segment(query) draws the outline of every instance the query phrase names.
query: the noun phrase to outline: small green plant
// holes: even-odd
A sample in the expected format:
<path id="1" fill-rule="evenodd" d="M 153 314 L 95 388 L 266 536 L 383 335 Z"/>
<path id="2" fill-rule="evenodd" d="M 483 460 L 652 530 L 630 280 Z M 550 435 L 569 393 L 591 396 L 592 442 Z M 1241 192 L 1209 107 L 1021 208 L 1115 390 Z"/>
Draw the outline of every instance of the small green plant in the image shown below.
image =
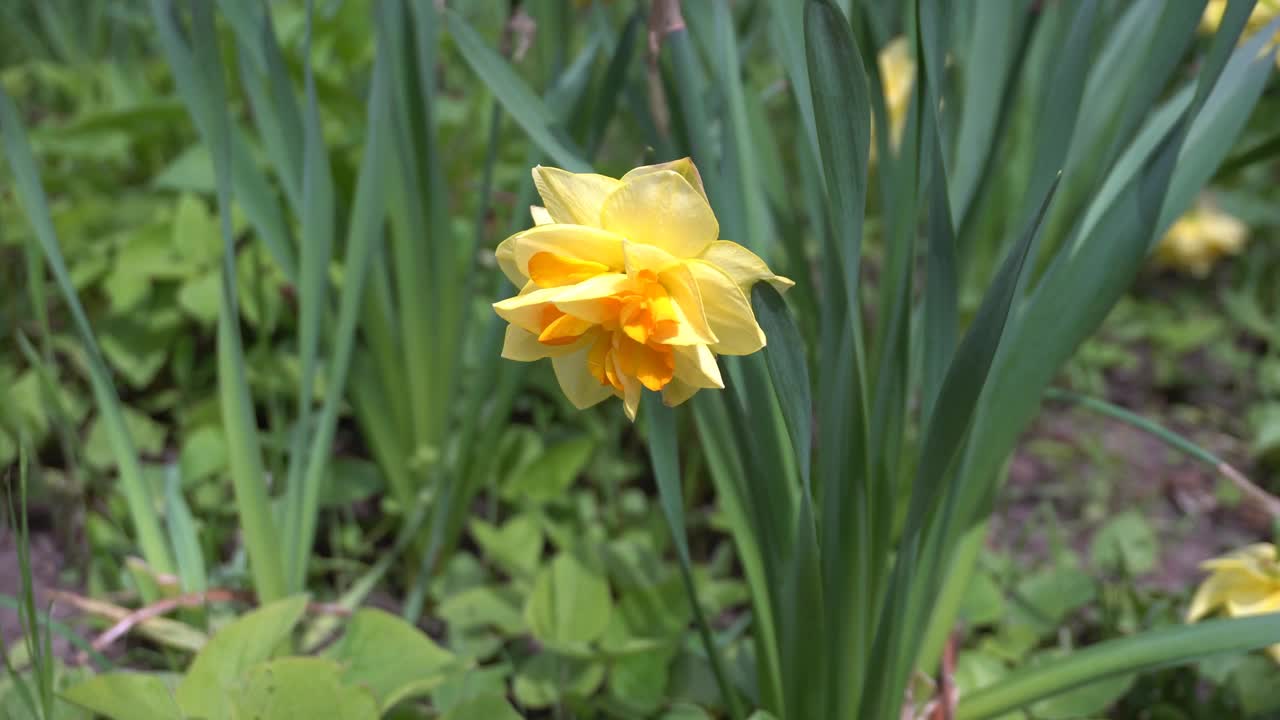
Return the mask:
<path id="1" fill-rule="evenodd" d="M 111 720 L 178 720 L 194 717 L 222 720 L 247 717 L 376 720 L 400 705 L 425 695 L 457 673 L 466 672 L 466 666 L 415 628 L 387 612 L 369 609 L 357 611 L 345 624 L 343 636 L 322 653 L 310 656 L 279 654 L 279 648 L 290 643 L 292 633 L 307 612 L 306 597 L 293 597 L 274 602 L 237 618 L 213 635 L 181 676 L 132 672 L 104 673 L 66 689 L 65 699 Z"/>

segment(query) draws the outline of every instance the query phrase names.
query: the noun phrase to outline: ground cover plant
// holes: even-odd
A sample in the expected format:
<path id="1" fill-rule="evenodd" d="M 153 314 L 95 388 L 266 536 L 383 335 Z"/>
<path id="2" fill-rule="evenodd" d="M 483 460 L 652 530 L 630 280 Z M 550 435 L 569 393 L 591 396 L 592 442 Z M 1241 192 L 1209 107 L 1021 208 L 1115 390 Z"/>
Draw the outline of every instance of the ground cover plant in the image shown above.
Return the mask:
<path id="1" fill-rule="evenodd" d="M 1 8 L 0 185 L 0 458 L 8 491 L 0 571 L 1 710 L 18 718 L 873 718 L 1262 717 L 1279 709 L 1280 585 L 1272 534 L 1280 509 L 1271 480 L 1280 436 L 1276 275 L 1276 7 L 1267 0 L 1164 2 L 716 0 L 712 2 L 333 0 L 131 0 L 103 5 L 54 0 Z"/>

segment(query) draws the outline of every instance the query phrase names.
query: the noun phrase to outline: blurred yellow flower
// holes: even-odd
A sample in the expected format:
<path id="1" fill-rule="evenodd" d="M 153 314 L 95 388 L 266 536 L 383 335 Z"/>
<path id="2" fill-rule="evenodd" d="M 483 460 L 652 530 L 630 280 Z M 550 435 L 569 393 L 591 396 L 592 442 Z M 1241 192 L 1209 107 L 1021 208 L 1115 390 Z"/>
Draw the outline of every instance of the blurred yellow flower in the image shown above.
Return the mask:
<path id="1" fill-rule="evenodd" d="M 719 224 L 709 204 L 697 169 L 689 159 L 636 168 L 619 179 L 540 166 L 533 168 L 534 181 L 546 207 L 531 207 L 535 226 L 505 239 L 495 252 L 502 271 L 521 291 L 517 296 L 494 304 L 495 311 L 508 323 L 502 356 L 524 362 L 550 357 L 561 389 L 577 408 L 590 407 L 613 395 L 623 399 L 627 416 L 634 420 L 643 388 L 662 392 L 665 404 L 678 405 L 703 388 L 724 388 L 715 354 L 744 355 L 758 351 L 766 342 L 748 300 L 752 284 L 764 280 L 783 292 L 794 283 L 773 273 L 759 257 L 736 243 L 719 240 Z"/>
<path id="2" fill-rule="evenodd" d="M 1197 277 L 1205 277 L 1222 256 L 1238 254 L 1242 249 L 1248 233 L 1247 226 L 1240 220 L 1217 209 L 1202 197 L 1195 206 L 1174 223 L 1156 248 L 1155 255 L 1157 264 L 1191 273 Z"/>
<path id="3" fill-rule="evenodd" d="M 1280 13 L 1280 0 L 1258 0 L 1246 23 L 1246 27 L 1243 36 L 1247 36 L 1260 30 Z M 1227 5 L 1227 0 L 1209 0 L 1201 19 L 1200 30 L 1206 33 L 1213 33 L 1217 31 L 1223 19 Z M 1280 65 L 1280 56 L 1277 56 L 1277 65 Z M 1273 41 L 1280 38 L 1280 32 Z"/>
<path id="4" fill-rule="evenodd" d="M 1197 590 L 1187 614 L 1187 622 L 1195 622 L 1220 608 L 1230 618 L 1280 612 L 1280 569 L 1275 546 L 1268 543 L 1260 543 L 1245 547 L 1228 555 L 1205 562 L 1200 566 L 1211 574 Z M 1280 643 L 1267 648 L 1274 661 L 1280 662 Z"/>
<path id="5" fill-rule="evenodd" d="M 900 36 L 885 46 L 878 55 L 878 61 L 884 95 L 891 128 L 891 144 L 896 147 L 900 140 L 912 96 L 916 67 L 907 39 Z"/>

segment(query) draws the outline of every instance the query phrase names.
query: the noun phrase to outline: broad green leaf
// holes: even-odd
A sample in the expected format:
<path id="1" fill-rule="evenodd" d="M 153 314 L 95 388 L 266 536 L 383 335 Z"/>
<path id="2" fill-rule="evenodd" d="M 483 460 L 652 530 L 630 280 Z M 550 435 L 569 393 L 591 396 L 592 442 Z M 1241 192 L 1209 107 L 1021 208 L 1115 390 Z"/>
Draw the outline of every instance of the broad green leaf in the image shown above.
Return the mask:
<path id="1" fill-rule="evenodd" d="M 293 630 L 305 611 L 307 600 L 303 595 L 281 600 L 248 613 L 219 630 L 197 655 L 176 690 L 177 701 L 187 715 L 217 718 L 226 717 L 230 709 L 229 694 L 249 668 L 268 659 Z"/>
<path id="2" fill-rule="evenodd" d="M 1280 686 L 1275 682 L 1276 664 L 1270 657 L 1262 655 L 1252 655 L 1242 659 L 1230 674 L 1229 684 L 1234 690 L 1248 717 L 1257 717 L 1280 710 Z"/>
<path id="3" fill-rule="evenodd" d="M 330 461 L 326 481 L 321 489 L 319 500 L 320 506 L 326 509 L 348 507 L 360 502 L 366 501 L 385 490 L 386 486 L 385 478 L 376 463 L 353 457 L 346 457 Z"/>
<path id="4" fill-rule="evenodd" d="M 472 519 L 470 526 L 471 534 L 486 556 L 514 577 L 530 577 L 536 572 L 542 555 L 544 542 L 541 523 L 534 513 L 519 514 L 498 528 L 478 518 Z"/>
<path id="5" fill-rule="evenodd" d="M 512 708 L 510 704 L 502 694 L 485 694 L 461 703 L 442 715 L 440 720 L 472 720 L 482 718 L 489 720 L 522 720 L 520 715 Z"/>
<path id="6" fill-rule="evenodd" d="M 482 708 L 493 708 L 485 699 L 490 696 L 505 698 L 508 690 L 507 680 L 512 671 L 509 664 L 505 663 L 486 667 L 452 677 L 432 694 L 433 706 L 447 717 L 463 720 L 479 717 L 502 717 L 502 714 L 488 715 L 483 714 L 475 715 L 467 714 L 464 709 L 473 703 L 479 702 Z"/>
<path id="7" fill-rule="evenodd" d="M 581 436 L 550 445 L 541 456 L 528 465 L 503 488 L 503 494 L 509 498 L 534 503 L 545 503 L 564 499 L 569 488 L 586 466 L 596 448 L 596 443 L 591 437 Z"/>
<path id="8" fill-rule="evenodd" d="M 1159 555 L 1159 542 L 1149 523 L 1138 512 L 1130 511 L 1111 519 L 1095 534 L 1092 541 L 1091 554 L 1094 565 L 1103 569 L 1130 574 L 1143 574 L 1155 568 Z"/>
<path id="9" fill-rule="evenodd" d="M 629 708 L 640 713 L 653 713 L 666 698 L 670 668 L 675 653 L 673 648 L 657 648 L 652 650 L 627 655 L 614 661 L 611 668 L 608 681 L 609 693 Z"/>
<path id="10" fill-rule="evenodd" d="M 185 716 L 174 697 L 173 688 L 166 678 L 159 675 L 129 672 L 113 672 L 96 676 L 69 688 L 62 693 L 64 698 L 97 714 L 116 720 L 183 720 Z"/>
<path id="11" fill-rule="evenodd" d="M 353 615 L 342 639 L 326 655 L 343 664 L 342 679 L 345 683 L 362 687 L 369 691 L 383 710 L 411 697 L 425 695 L 438 684 L 455 664 L 455 656 L 440 647 L 416 627 L 385 611 L 374 609 L 361 609 Z"/>
<path id="12" fill-rule="evenodd" d="M 588 567 L 572 553 L 565 552 L 558 555 L 539 573 L 525 607 L 525 618 L 533 635 L 543 642 L 560 647 L 581 646 L 598 639 L 606 629 L 612 609 L 612 601 L 607 583 L 602 574 Z"/>
<path id="13" fill-rule="evenodd" d="M 999 586 L 989 573 L 980 571 L 972 574 L 960 606 L 960 615 L 969 626 L 993 624 L 997 622 L 1003 617 L 1006 610 L 1006 600 Z"/>
<path id="14" fill-rule="evenodd" d="M 131 408 L 124 408 L 123 418 L 130 436 L 134 438 L 139 451 L 150 455 L 157 454 L 163 450 L 165 441 L 165 427 L 148 416 Z M 110 468 L 118 464 L 118 458 L 114 453 L 108 418 L 98 416 L 90 423 L 88 435 L 84 448 L 86 461 L 94 467 L 102 469 Z"/>
<path id="15" fill-rule="evenodd" d="M 437 614 L 452 627 L 461 630 L 491 627 L 507 635 L 517 635 L 526 632 L 526 622 L 516 598 L 499 587 L 479 586 L 451 594 L 437 606 Z"/>
<path id="16" fill-rule="evenodd" d="M 661 716 L 660 720 L 710 720 L 711 716 L 704 710 L 698 706 L 686 703 L 677 703 Z"/>
<path id="17" fill-rule="evenodd" d="M 380 715 L 374 696 L 367 690 L 353 685 L 344 685 L 340 677 L 341 667 L 335 662 L 321 658 L 301 657 L 288 657 L 252 666 L 244 675 L 240 685 L 230 695 L 234 718 L 269 718 L 273 720 L 377 720 Z"/>
<path id="18" fill-rule="evenodd" d="M 563 657 L 550 652 L 543 652 L 534 656 L 520 666 L 515 675 L 513 683 L 514 696 L 521 706 L 538 709 L 561 703 L 566 696 L 580 699 L 590 697 L 599 687 L 605 676 L 605 667 L 598 662 Z"/>

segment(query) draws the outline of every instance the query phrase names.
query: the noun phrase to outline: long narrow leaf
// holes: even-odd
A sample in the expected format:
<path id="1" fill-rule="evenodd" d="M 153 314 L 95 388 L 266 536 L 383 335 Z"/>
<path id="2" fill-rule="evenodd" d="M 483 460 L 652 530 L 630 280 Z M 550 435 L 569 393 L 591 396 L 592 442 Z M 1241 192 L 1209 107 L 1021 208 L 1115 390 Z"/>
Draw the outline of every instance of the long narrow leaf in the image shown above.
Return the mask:
<path id="1" fill-rule="evenodd" d="M 448 28 L 456 43 L 459 51 L 472 69 L 491 90 L 514 120 L 525 130 L 533 141 L 562 168 L 574 172 L 587 172 L 591 168 L 555 129 L 555 116 L 546 106 L 512 70 L 510 66 L 454 11 L 446 11 L 445 17 Z"/>
<path id="2" fill-rule="evenodd" d="M 741 720 L 745 717 L 739 700 L 728 680 L 720 650 L 715 641 L 698 598 L 693 576 L 692 563 L 685 532 L 683 501 L 678 460 L 678 451 L 674 412 L 663 404 L 657 394 L 646 392 L 641 412 L 645 416 L 650 456 L 659 490 L 659 500 L 676 548 L 683 581 L 708 658 L 723 698 L 735 720 Z"/>
<path id="3" fill-rule="evenodd" d="M 1239 652 L 1261 648 L 1280 641 L 1280 613 L 1255 617 L 1207 621 L 1197 625 L 1157 629 L 1131 637 L 1104 642 L 1038 665 L 1017 670 L 990 687 L 981 689 L 961 699 L 956 715 L 957 720 L 975 720 L 997 716 L 1068 690 L 1101 680 L 1171 665 L 1182 664 L 1221 653 Z"/>
<path id="4" fill-rule="evenodd" d="M 288 549 L 282 547 L 271 510 L 264 465 L 240 332 L 236 274 L 236 248 L 231 216 L 233 158 L 230 131 L 230 119 L 225 111 L 210 114 L 201 128 L 214 163 L 223 245 L 222 287 L 217 329 L 218 389 L 234 490 L 255 587 L 260 602 L 269 603 L 284 597 L 286 592 L 283 558 Z M 215 108 L 224 108 L 225 93 L 217 46 L 217 37 L 209 0 L 193 0 L 193 55 L 207 104 Z"/>
<path id="5" fill-rule="evenodd" d="M 156 515 L 156 506 L 149 486 L 144 478 L 136 449 L 124 420 L 123 408 L 85 312 L 69 274 L 51 218 L 47 202 L 26 135 L 12 99 L 0 88 L 0 130 L 3 134 L 4 150 L 13 171 L 18 199 L 34 229 L 36 239 L 72 317 L 74 326 L 88 358 L 90 382 L 96 405 L 106 428 L 109 442 L 119 470 L 122 489 L 143 555 L 155 572 L 171 573 L 174 569 L 173 560 Z"/>

